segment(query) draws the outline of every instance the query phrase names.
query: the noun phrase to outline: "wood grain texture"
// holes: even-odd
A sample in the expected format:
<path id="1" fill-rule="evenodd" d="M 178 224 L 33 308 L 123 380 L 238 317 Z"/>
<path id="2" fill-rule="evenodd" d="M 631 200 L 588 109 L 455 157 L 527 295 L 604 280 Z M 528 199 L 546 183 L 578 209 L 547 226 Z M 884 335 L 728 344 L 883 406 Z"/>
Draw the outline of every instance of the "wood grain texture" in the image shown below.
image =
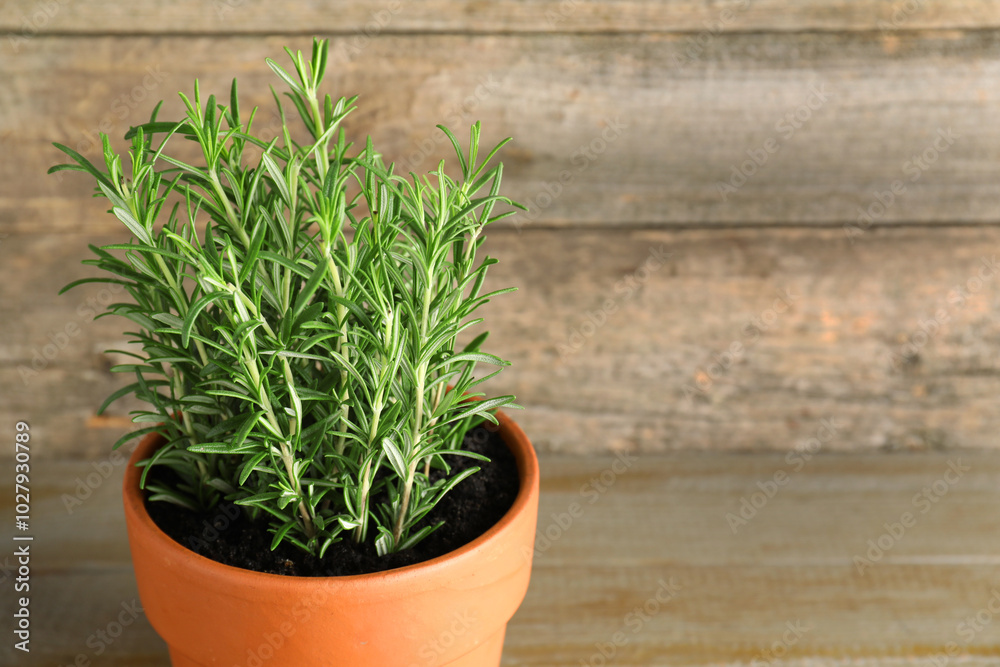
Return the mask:
<path id="1" fill-rule="evenodd" d="M 619 230 L 494 230 L 483 250 L 501 261 L 490 273 L 492 287 L 520 286 L 520 292 L 500 298 L 483 310 L 491 331 L 491 350 L 514 363 L 490 386 L 493 393 L 513 392 L 527 409 L 514 415 L 542 451 L 585 452 L 686 449 L 786 451 L 821 439 L 822 450 L 926 450 L 998 446 L 1000 370 L 995 352 L 1000 341 L 1000 286 L 995 264 L 1000 228 L 875 228 L 850 242 L 841 229 Z M 121 236 L 14 234 L 0 242 L 0 300 L 9 316 L 0 320 L 0 424 L 27 418 L 37 430 L 37 455 L 100 457 L 127 427 L 128 404 L 115 404 L 103 420 L 93 416 L 103 397 L 129 380 L 108 372 L 116 357 L 103 351 L 123 347 L 122 323 L 109 318 L 91 322 L 92 308 L 121 297 L 90 285 L 59 297 L 59 287 L 85 274 L 86 242 L 111 243 Z"/>
<path id="2" fill-rule="evenodd" d="M 987 622 L 976 632 L 969 620 L 986 613 L 1000 577 L 1000 520 L 995 509 L 1000 499 L 1000 458 L 993 452 L 821 455 L 794 472 L 780 455 L 652 455 L 627 458 L 542 456 L 542 491 L 533 577 L 527 598 L 509 626 L 503 665 L 545 667 L 599 664 L 600 649 L 615 650 L 615 664 L 639 667 L 700 666 L 734 667 L 767 660 L 766 651 L 788 639 L 782 664 L 794 667 L 931 665 L 929 658 L 955 644 L 954 664 L 991 665 L 1000 657 L 1000 629 Z M 168 665 L 165 649 L 142 615 L 97 657 L 95 633 L 107 627 L 136 597 L 120 504 L 121 466 L 69 515 L 60 497 L 74 493 L 74 481 L 93 471 L 88 462 L 48 461 L 34 467 L 32 604 L 35 633 L 31 656 L 15 656 L 7 643 L 0 650 L 3 665 L 69 665 L 80 654 L 102 665 Z M 789 473 L 786 481 L 734 535 L 725 518 L 781 469 Z M 860 572 L 854 561 L 907 511 L 916 518 L 871 566 Z M 945 489 L 926 510 L 913 499 L 943 483 Z M 788 635 L 789 623 L 799 631 Z"/>
<path id="3" fill-rule="evenodd" d="M 996 229 L 875 229 L 849 243 L 842 230 L 645 231 L 580 233 L 534 232 L 490 237 L 501 262 L 495 276 L 499 284 L 519 283 L 523 292 L 509 299 L 511 313 L 492 317 L 497 353 L 518 361 L 496 388 L 512 390 L 528 408 L 520 418 L 545 450 L 576 451 L 603 448 L 652 451 L 678 447 L 787 450 L 820 437 L 824 449 L 995 447 L 998 323 L 995 314 L 1000 303 L 994 252 L 1000 240 Z M 674 253 L 657 269 L 655 251 Z"/>
<path id="4" fill-rule="evenodd" d="M 143 0 L 124 5 L 106 0 L 82 3 L 66 0 L 17 0 L 0 7 L 0 31 L 23 37 L 43 34 L 253 34 L 302 33 L 313 31 L 344 33 L 451 32 L 474 33 L 521 32 L 693 32 L 850 30 L 983 28 L 1000 26 L 1000 9 L 988 0 L 918 0 L 888 3 L 875 0 L 803 0 L 791 4 L 777 0 L 660 0 L 630 0 L 610 2 L 597 0 L 547 0 L 482 2 L 474 0 L 437 0 L 419 3 L 385 0 L 373 4 L 332 0 L 289 4 L 278 11 L 264 0 L 214 0 L 205 3 L 193 0 L 165 3 Z"/>
<path id="5" fill-rule="evenodd" d="M 860 209 L 871 209 L 876 223 L 995 223 L 1000 216 L 995 163 L 1000 151 L 1000 129 L 994 121 L 1000 104 L 1000 31 L 983 30 L 898 33 L 736 34 L 715 37 L 691 59 L 687 36 L 652 34 L 598 35 L 383 35 L 355 53 L 348 37 L 335 38 L 330 90 L 362 97 L 349 126 L 354 137 L 372 134 L 388 158 L 425 172 L 447 155 L 444 138 L 433 126 L 442 121 L 456 129 L 482 119 L 486 143 L 512 135 L 517 141 L 503 153 L 508 193 L 533 209 L 519 223 L 542 226 L 832 224 L 857 220 Z M 83 203 L 90 189 L 82 178 L 42 176 L 61 156 L 49 143 L 59 141 L 95 157 L 100 128 L 120 137 L 130 124 L 142 122 L 159 99 L 167 98 L 166 119 L 178 114 L 177 90 L 188 90 L 197 76 L 204 90 L 228 95 L 230 77 L 239 76 L 246 104 L 264 105 L 258 125 L 274 127 L 267 85 L 275 82 L 263 58 L 280 55 L 282 44 L 304 47 L 307 38 L 255 37 L 37 37 L 0 60 L 0 152 L 20 158 L 0 161 L 0 232 L 106 231 L 118 223 Z"/>

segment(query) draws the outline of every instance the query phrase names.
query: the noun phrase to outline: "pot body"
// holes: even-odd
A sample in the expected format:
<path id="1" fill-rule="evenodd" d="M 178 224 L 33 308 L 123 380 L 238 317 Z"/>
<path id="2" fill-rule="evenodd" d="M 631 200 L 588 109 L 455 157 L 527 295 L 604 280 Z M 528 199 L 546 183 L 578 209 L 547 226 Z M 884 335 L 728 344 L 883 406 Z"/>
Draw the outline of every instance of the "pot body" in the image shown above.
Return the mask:
<path id="1" fill-rule="evenodd" d="M 174 667 L 305 667 L 335 665 L 339 667 L 498 667 L 506 625 L 524 598 L 529 582 L 537 516 L 539 476 L 534 448 L 518 425 L 499 412 L 499 433 L 516 458 L 521 484 L 518 496 L 508 513 L 484 535 L 449 554 L 418 564 L 379 573 L 339 577 L 294 577 L 261 573 L 228 566 L 195 554 L 163 533 L 148 516 L 139 486 L 140 470 L 133 464 L 149 457 L 163 441 L 157 433 L 148 435 L 132 453 L 124 482 L 124 504 L 131 552 L 142 605 L 151 624 L 167 643 Z"/>

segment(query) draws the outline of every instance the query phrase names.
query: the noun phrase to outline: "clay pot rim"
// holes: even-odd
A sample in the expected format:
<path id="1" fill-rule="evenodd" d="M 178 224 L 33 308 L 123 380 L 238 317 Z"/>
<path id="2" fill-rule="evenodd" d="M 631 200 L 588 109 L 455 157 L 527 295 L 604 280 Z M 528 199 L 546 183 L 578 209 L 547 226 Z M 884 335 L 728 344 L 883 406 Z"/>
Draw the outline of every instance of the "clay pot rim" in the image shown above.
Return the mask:
<path id="1" fill-rule="evenodd" d="M 139 487 L 141 469 L 134 464 L 149 457 L 164 437 L 158 433 L 148 433 L 130 455 L 123 482 L 123 496 L 126 518 L 136 530 L 144 532 L 161 545 L 161 554 L 165 559 L 174 558 L 185 561 L 185 566 L 216 580 L 238 577 L 249 585 L 273 586 L 310 588 L 322 582 L 347 586 L 398 585 L 417 578 L 438 576 L 460 563 L 473 560 L 505 539 L 504 534 L 511 531 L 513 525 L 525 516 L 531 502 L 538 495 L 540 474 L 537 457 L 533 446 L 519 425 L 499 409 L 496 414 L 499 425 L 498 431 L 515 458 L 520 480 L 519 491 L 511 507 L 498 522 L 477 538 L 455 550 L 429 560 L 380 572 L 352 575 L 326 576 L 297 576 L 258 572 L 221 563 L 196 553 L 177 542 L 158 527 L 146 511 L 143 495 Z"/>

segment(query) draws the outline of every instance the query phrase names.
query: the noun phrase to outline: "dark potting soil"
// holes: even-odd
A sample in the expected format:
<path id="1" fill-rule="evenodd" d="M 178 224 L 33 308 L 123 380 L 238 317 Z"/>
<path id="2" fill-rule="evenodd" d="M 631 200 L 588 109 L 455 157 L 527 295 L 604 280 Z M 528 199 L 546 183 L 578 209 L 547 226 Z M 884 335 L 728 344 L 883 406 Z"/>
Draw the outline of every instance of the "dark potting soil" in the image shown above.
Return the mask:
<path id="1" fill-rule="evenodd" d="M 519 490 L 519 478 L 515 459 L 498 434 L 480 426 L 467 434 L 462 448 L 488 456 L 490 463 L 461 456 L 447 456 L 453 474 L 476 465 L 482 468 L 453 488 L 422 521 L 432 525 L 443 520 L 445 524 L 411 549 L 381 557 L 377 555 L 373 538 L 377 531 L 369 528 L 369 542 L 356 544 L 347 532 L 342 533 L 340 541 L 330 546 L 321 560 L 287 543 L 282 543 L 273 552 L 270 547 L 272 537 L 263 522 L 251 522 L 239 507 L 225 502 L 205 514 L 194 513 L 170 503 L 147 501 L 146 506 L 153 521 L 174 540 L 201 555 L 228 565 L 261 572 L 297 576 L 339 576 L 377 572 L 422 562 L 448 553 L 474 540 L 498 522 L 511 507 Z M 171 472 L 160 465 L 161 474 L 165 479 Z M 431 470 L 432 479 L 439 478 L 442 471 Z M 158 476 L 155 468 L 149 476 Z"/>

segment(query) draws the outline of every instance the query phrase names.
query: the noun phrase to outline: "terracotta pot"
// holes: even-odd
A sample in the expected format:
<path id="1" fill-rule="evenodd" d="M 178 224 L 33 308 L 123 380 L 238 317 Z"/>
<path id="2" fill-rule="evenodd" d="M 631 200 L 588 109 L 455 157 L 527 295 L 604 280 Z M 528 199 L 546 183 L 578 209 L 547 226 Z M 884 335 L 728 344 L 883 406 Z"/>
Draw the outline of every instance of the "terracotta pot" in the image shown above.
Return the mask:
<path id="1" fill-rule="evenodd" d="M 529 581 L 537 515 L 539 475 L 534 449 L 521 428 L 503 413 L 499 413 L 500 435 L 516 457 L 521 483 L 520 491 L 508 513 L 484 535 L 449 554 L 418 564 L 378 573 L 338 577 L 294 577 L 260 573 L 221 564 L 192 552 L 163 533 L 148 516 L 139 486 L 140 470 L 133 464 L 150 456 L 163 441 L 157 433 L 148 435 L 133 452 L 124 480 L 124 505 L 131 552 L 143 609 L 152 625 L 168 645 L 173 666 L 272 667 L 411 667 L 415 666 L 494 667 L 499 665 L 506 625 L 525 596 Z"/>

